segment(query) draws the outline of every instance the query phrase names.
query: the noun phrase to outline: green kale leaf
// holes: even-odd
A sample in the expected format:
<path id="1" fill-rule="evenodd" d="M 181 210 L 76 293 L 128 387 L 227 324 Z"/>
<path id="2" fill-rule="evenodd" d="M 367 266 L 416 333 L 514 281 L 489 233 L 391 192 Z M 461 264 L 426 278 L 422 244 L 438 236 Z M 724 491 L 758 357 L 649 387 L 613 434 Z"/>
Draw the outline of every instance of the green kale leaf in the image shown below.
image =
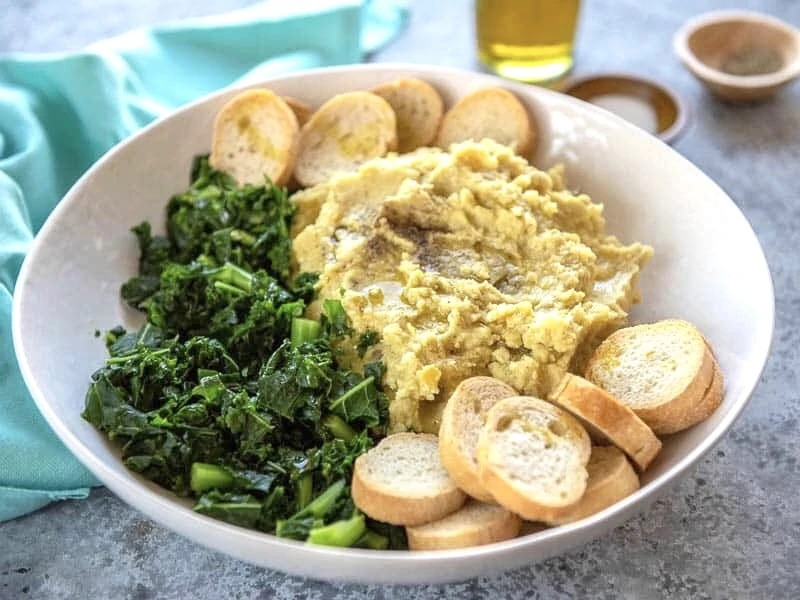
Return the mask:
<path id="1" fill-rule="evenodd" d="M 140 245 L 139 273 L 120 288 L 123 300 L 146 315 L 146 324 L 136 332 L 117 326 L 104 335 L 109 358 L 92 376 L 82 416 L 119 445 L 125 466 L 179 495 L 192 497 L 196 511 L 238 525 L 314 543 L 380 548 L 396 546 L 397 532 L 369 521 L 354 508 L 348 485 L 356 458 L 369 449 L 386 430 L 389 406 L 381 388 L 383 366 L 370 362 L 358 373 L 339 364 L 343 345 L 351 343 L 352 332 L 340 300 L 323 299 L 321 321 L 304 318 L 306 307 L 314 298 L 317 275 L 305 273 L 290 280 L 291 241 L 289 235 L 293 211 L 286 190 L 272 185 L 238 187 L 229 175 L 212 169 L 204 156 L 196 160 L 189 190 L 169 199 L 165 236 L 154 235 L 148 222 L 132 229 Z M 363 336 L 358 348 L 377 339 Z"/>

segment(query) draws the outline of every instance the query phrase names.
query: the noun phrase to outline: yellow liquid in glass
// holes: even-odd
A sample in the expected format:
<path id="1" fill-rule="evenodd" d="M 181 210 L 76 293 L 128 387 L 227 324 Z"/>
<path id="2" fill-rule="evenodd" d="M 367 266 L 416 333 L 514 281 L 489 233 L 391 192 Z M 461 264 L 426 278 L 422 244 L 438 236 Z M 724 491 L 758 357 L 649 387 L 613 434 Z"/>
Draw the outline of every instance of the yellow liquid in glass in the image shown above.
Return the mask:
<path id="1" fill-rule="evenodd" d="M 478 53 L 479 60 L 491 70 L 502 76 L 523 81 L 539 83 L 554 80 L 568 72 L 573 63 L 573 47 L 577 24 L 580 0 L 476 0 L 475 12 Z"/>

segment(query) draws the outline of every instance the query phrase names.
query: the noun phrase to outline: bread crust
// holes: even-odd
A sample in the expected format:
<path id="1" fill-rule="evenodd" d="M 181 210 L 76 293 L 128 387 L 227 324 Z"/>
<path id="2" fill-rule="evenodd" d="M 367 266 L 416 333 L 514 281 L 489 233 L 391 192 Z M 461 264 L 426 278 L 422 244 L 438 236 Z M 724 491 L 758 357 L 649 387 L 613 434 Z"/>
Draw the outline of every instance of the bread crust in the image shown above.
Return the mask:
<path id="1" fill-rule="evenodd" d="M 336 95 L 323 104 L 300 129 L 297 158 L 295 162 L 294 177 L 301 186 L 308 187 L 327 181 L 336 172 L 355 170 L 359 165 L 373 158 L 378 158 L 397 147 L 396 116 L 390 105 L 378 95 L 365 91 L 355 91 Z"/>
<path id="2" fill-rule="evenodd" d="M 458 486 L 473 498 L 488 503 L 495 503 L 494 498 L 481 482 L 478 471 L 477 444 L 481 426 L 485 419 L 486 412 L 501 399 L 516 395 L 516 391 L 509 385 L 495 378 L 484 376 L 475 376 L 467 379 L 460 383 L 448 400 L 442 413 L 439 431 L 439 453 L 442 463 Z"/>
<path id="3" fill-rule="evenodd" d="M 538 521 L 533 521 L 523 520 L 522 523 L 519 534 L 521 536 L 532 535 L 540 532 L 550 528 L 549 524 Z"/>
<path id="4" fill-rule="evenodd" d="M 473 139 L 478 142 L 485 138 L 490 138 L 502 144 L 509 145 L 521 156 L 527 157 L 531 154 L 534 147 L 536 136 L 534 124 L 526 108 L 515 94 L 503 88 L 497 87 L 486 87 L 474 91 L 461 97 L 444 115 L 435 144 L 446 150 L 450 144 Z M 500 129 L 501 125 L 505 129 L 511 126 L 513 133 Z M 502 119 L 497 118 L 502 114 Z"/>
<path id="5" fill-rule="evenodd" d="M 397 120 L 397 151 L 401 153 L 409 152 L 419 147 L 431 145 L 437 136 L 444 112 L 444 103 L 438 91 L 431 84 L 416 78 L 402 78 L 373 87 L 371 91 L 385 99 L 391 106 L 395 113 Z"/>
<path id="6" fill-rule="evenodd" d="M 592 455 L 587 465 L 588 477 L 586 489 L 581 499 L 570 510 L 550 522 L 554 525 L 564 524 L 576 521 L 592 515 L 610 506 L 639 489 L 640 483 L 638 476 L 622 451 L 614 446 L 597 446 L 592 449 Z"/>
<path id="7" fill-rule="evenodd" d="M 584 492 L 588 475 L 585 468 L 591 454 L 591 444 L 588 434 L 578 420 L 559 407 L 538 398 L 517 396 L 501 400 L 488 411 L 485 424 L 478 442 L 478 458 L 480 479 L 498 503 L 527 520 L 534 521 L 553 522 L 568 512 L 580 499 Z M 528 409 L 545 413 L 550 419 L 547 429 L 559 437 L 567 439 L 572 445 L 572 462 L 561 476 L 572 478 L 571 487 L 564 487 L 559 498 L 545 497 L 536 497 L 533 490 L 515 478 L 500 446 L 502 442 L 494 435 L 507 429 L 509 420 L 520 419 L 520 412 Z M 534 429 L 532 436 L 541 435 Z M 558 424 L 550 427 L 553 422 Z"/>
<path id="8" fill-rule="evenodd" d="M 356 506 L 371 518 L 396 525 L 420 525 L 438 520 L 458 510 L 465 503 L 466 495 L 453 482 L 421 494 L 410 492 L 401 485 L 387 485 L 377 480 L 369 475 L 368 462 L 375 457 L 368 452 L 356 458 L 351 486 L 351 495 Z M 379 444 L 392 444 L 415 443 L 416 439 L 437 440 L 437 436 L 430 434 L 419 434 L 407 432 L 402 432 L 385 437 Z M 434 453 L 431 458 L 437 460 L 438 454 Z"/>
<path id="9" fill-rule="evenodd" d="M 699 403 L 692 407 L 685 417 L 685 423 L 689 423 L 684 428 L 692 426 L 710 417 L 720 405 L 724 396 L 724 376 L 722 371 L 715 359 L 713 359 L 713 373 L 711 382 Z"/>
<path id="10" fill-rule="evenodd" d="M 212 148 L 209 160 L 213 167 L 228 173 L 240 184 L 263 185 L 265 175 L 276 185 L 284 185 L 291 175 L 296 156 L 299 127 L 296 116 L 284 100 L 268 89 L 251 89 L 236 95 L 220 109 L 215 119 L 212 141 Z"/>
<path id="11" fill-rule="evenodd" d="M 679 432 L 699 422 L 693 418 L 694 408 L 701 403 L 706 391 L 711 385 L 714 372 L 714 360 L 710 351 L 706 350 L 701 366 L 696 375 L 682 393 L 673 399 L 656 406 L 634 408 L 634 412 L 653 429 L 656 434 L 663 435 Z"/>
<path id="12" fill-rule="evenodd" d="M 282 96 L 283 99 L 295 115 L 299 126 L 302 127 L 311 117 L 314 111 L 310 105 L 296 98 L 289 96 Z"/>
<path id="13" fill-rule="evenodd" d="M 619 330 L 609 336 L 597 349 L 587 363 L 585 378 L 614 395 L 614 388 L 608 386 L 604 376 L 609 359 L 615 359 L 616 349 L 634 340 L 636 335 L 663 335 L 664 330 L 669 330 L 669 335 L 685 335 L 695 337 L 695 342 L 703 344 L 702 362 L 678 395 L 670 398 L 661 398 L 647 406 L 630 406 L 636 415 L 643 421 L 658 435 L 671 434 L 685 429 L 699 422 L 699 415 L 708 416 L 704 399 L 706 391 L 710 389 L 716 362 L 708 344 L 694 325 L 686 321 L 675 319 L 667 319 L 656 323 L 629 327 Z M 625 403 L 625 399 L 617 395 L 620 401 Z M 630 364 L 631 369 L 639 367 Z"/>
<path id="14" fill-rule="evenodd" d="M 472 510 L 481 503 L 471 499 L 462 508 L 443 519 L 419 526 L 406 526 L 407 539 L 410 550 L 433 550 L 462 548 L 488 544 L 518 537 L 522 522 L 519 516 L 500 506 L 492 505 L 490 514 L 473 518 L 471 522 L 451 525 L 453 520 L 462 520 L 464 513 Z"/>
<path id="15" fill-rule="evenodd" d="M 590 434 L 601 442 L 609 442 L 618 447 L 629 456 L 640 470 L 645 470 L 661 449 L 662 443 L 646 423 L 640 419 L 632 409 L 598 386 L 577 375 L 567 373 L 549 395 L 548 399 L 577 417 L 587 428 Z"/>

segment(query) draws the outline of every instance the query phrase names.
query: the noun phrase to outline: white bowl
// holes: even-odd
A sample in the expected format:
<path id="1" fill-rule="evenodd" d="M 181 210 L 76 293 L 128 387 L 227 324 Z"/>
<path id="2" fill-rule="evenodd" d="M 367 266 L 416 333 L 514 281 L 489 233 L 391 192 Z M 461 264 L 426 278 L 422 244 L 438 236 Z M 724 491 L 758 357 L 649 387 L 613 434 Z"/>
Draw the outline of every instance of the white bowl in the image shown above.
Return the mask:
<path id="1" fill-rule="evenodd" d="M 34 242 L 18 280 L 13 307 L 13 340 L 24 378 L 42 414 L 70 450 L 116 495 L 154 520 L 199 543 L 256 564 L 314 578 L 366 582 L 425 583 L 459 580 L 529 564 L 582 544 L 639 513 L 706 454 L 718 442 L 744 408 L 765 364 L 773 332 L 774 296 L 766 259 L 750 226 L 729 197 L 703 173 L 662 142 L 613 115 L 566 95 L 471 72 L 434 67 L 374 64 L 308 71 L 263 82 L 274 90 L 317 105 L 336 93 L 366 88 L 402 76 L 420 76 L 440 89 L 447 103 L 480 86 L 501 85 L 519 94 L 535 117 L 540 137 L 534 163 L 544 166 L 565 162 L 570 186 L 580 188 L 605 204 L 609 230 L 624 241 L 643 240 L 657 250 L 641 279 L 644 301 L 632 314 L 634 322 L 679 316 L 697 323 L 714 347 L 727 380 L 722 406 L 706 421 L 666 440 L 661 454 L 644 477 L 641 490 L 588 519 L 506 542 L 460 550 L 409 553 L 315 547 L 236 527 L 193 512 L 189 505 L 124 468 L 117 449 L 80 416 L 90 375 L 105 360 L 105 345 L 93 333 L 121 323 L 131 325 L 135 316 L 119 302 L 119 285 L 136 272 L 138 249 L 129 228 L 145 219 L 161 224 L 168 196 L 185 189 L 193 156 L 208 152 L 214 115 L 235 90 L 226 90 L 199 101 L 159 121 L 113 149 L 80 179 L 51 215 Z"/>

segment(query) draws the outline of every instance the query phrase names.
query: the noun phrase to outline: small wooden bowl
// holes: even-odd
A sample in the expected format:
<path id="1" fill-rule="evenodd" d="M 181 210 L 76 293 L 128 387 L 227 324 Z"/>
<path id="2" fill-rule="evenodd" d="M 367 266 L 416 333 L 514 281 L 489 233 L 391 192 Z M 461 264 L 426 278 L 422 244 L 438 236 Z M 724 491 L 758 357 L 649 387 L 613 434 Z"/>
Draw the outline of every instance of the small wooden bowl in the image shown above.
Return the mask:
<path id="1" fill-rule="evenodd" d="M 558 89 L 562 92 L 609 110 L 641 127 L 626 111 L 639 105 L 641 109 L 648 111 L 652 122 L 650 127 L 644 129 L 667 143 L 673 143 L 682 135 L 688 123 L 688 111 L 685 104 L 675 92 L 649 79 L 636 75 L 624 73 L 604 73 L 572 78 L 563 83 Z M 617 102 L 603 102 L 604 99 L 613 99 Z"/>
<path id="2" fill-rule="evenodd" d="M 800 75 L 800 30 L 774 17 L 750 11 L 718 11 L 701 15 L 689 21 L 675 34 L 673 42 L 674 50 L 681 61 L 697 79 L 719 98 L 732 102 L 752 102 L 767 99 Z"/>

